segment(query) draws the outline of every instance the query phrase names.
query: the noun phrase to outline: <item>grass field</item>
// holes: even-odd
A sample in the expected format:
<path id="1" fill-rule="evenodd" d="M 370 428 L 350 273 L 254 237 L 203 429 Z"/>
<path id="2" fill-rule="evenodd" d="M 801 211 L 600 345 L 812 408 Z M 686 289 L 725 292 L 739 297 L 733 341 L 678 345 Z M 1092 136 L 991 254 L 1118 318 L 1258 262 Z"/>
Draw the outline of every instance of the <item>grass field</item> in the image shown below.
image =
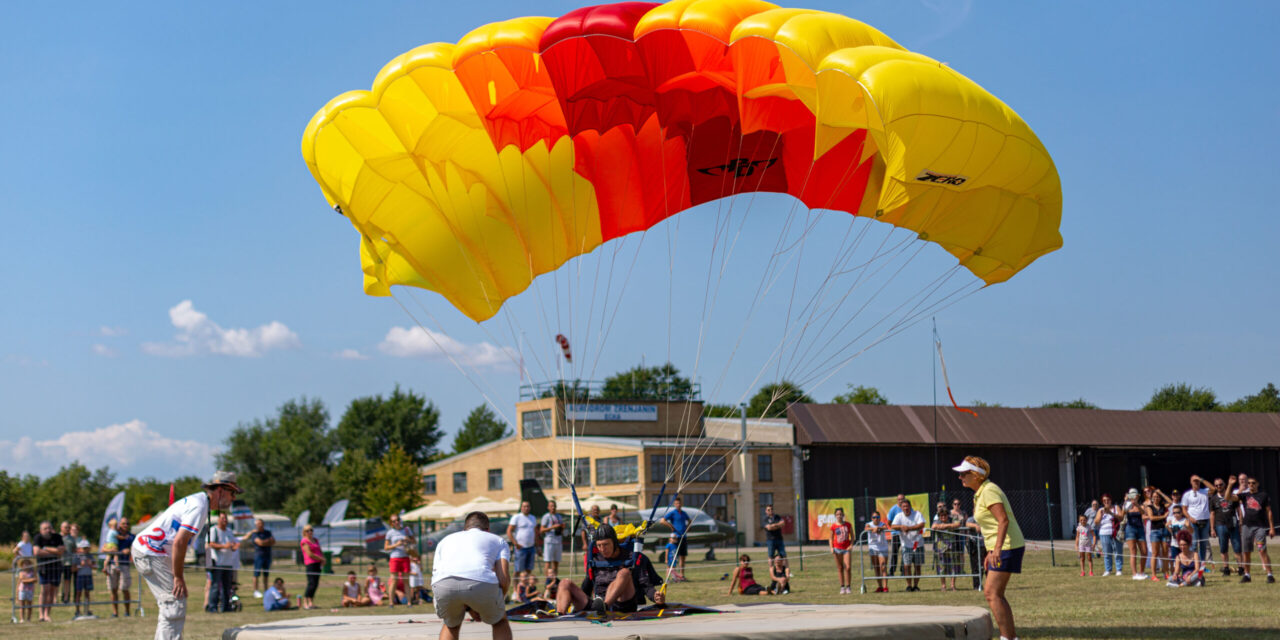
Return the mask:
<path id="1" fill-rule="evenodd" d="M 1138 638 L 1214 640 L 1280 637 L 1280 585 L 1266 585 L 1259 569 L 1252 584 L 1239 584 L 1236 577 L 1211 576 L 1207 587 L 1172 589 L 1159 582 L 1134 582 L 1128 577 L 1080 578 L 1075 567 L 1076 555 L 1059 550 L 1057 567 L 1051 566 L 1049 551 L 1029 551 L 1023 573 L 1013 578 L 1008 592 L 1021 638 Z M 858 564 L 854 563 L 855 595 L 839 595 L 833 562 L 824 548 L 806 547 L 802 565 L 793 548 L 794 588 L 789 596 L 726 596 L 727 582 L 720 577 L 732 569 L 733 548 L 719 550 L 717 561 L 698 560 L 689 563 L 689 582 L 671 585 L 668 597 L 673 601 L 706 604 L 774 599 L 797 602 L 836 604 L 867 603 L 986 606 L 981 594 L 970 589 L 971 579 L 958 579 L 959 592 L 941 592 L 938 579 L 921 579 L 921 593 L 904 593 L 902 581 L 891 582 L 891 594 L 857 594 Z M 199 639 L 218 638 L 226 627 L 281 620 L 313 614 L 362 616 L 392 613 L 387 607 L 330 611 L 339 600 L 339 584 L 349 567 L 338 567 L 340 575 L 324 576 L 315 611 L 265 613 L 249 589 L 241 589 L 247 610 L 230 614 L 207 614 L 198 606 L 203 597 L 203 575 L 194 571 L 187 575 L 202 578 L 193 592 L 186 628 L 188 637 Z M 49 639 L 86 640 L 93 638 L 146 638 L 155 632 L 155 603 L 148 590 L 143 597 L 148 617 L 73 621 L 68 609 L 55 609 L 54 622 L 1 626 L 0 636 Z M 410 608 L 396 607 L 395 613 L 417 612 L 434 625 L 436 620 L 429 605 Z M 285 575 L 289 593 L 300 593 L 304 582 L 302 575 Z M 0 589 L 5 606 L 12 600 L 11 576 L 6 576 Z M 756 566 L 764 557 L 764 548 L 748 550 Z M 97 606 L 94 614 L 110 615 L 110 606 Z M 422 637 L 435 638 L 436 626 L 427 627 Z M 240 571 L 241 580 L 251 580 L 251 571 Z M 106 583 L 97 575 L 94 585 L 101 589 Z M 280 564 L 276 569 L 295 570 L 292 566 Z M 96 590 L 100 600 L 108 595 Z M 385 564 L 379 574 L 386 578 Z"/>

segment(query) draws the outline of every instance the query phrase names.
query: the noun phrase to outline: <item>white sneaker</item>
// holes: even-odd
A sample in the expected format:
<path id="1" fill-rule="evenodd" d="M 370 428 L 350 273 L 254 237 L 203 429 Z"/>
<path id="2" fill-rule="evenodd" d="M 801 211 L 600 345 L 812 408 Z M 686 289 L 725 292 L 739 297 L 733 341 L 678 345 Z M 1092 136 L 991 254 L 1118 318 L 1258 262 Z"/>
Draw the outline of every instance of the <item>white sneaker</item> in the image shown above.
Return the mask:
<path id="1" fill-rule="evenodd" d="M 1112 573 L 1109 571 L 1105 571 L 1102 575 L 1101 573 L 1101 577 L 1106 577 L 1110 575 Z"/>
<path id="2" fill-rule="evenodd" d="M 254 591 L 253 594 L 254 598 L 258 599 L 262 599 L 263 595 L 261 591 Z"/>
<path id="3" fill-rule="evenodd" d="M 1132 576 L 1132 580 L 1138 581 L 1143 580 L 1148 580 L 1148 575 L 1141 573 L 1137 573 Z"/>

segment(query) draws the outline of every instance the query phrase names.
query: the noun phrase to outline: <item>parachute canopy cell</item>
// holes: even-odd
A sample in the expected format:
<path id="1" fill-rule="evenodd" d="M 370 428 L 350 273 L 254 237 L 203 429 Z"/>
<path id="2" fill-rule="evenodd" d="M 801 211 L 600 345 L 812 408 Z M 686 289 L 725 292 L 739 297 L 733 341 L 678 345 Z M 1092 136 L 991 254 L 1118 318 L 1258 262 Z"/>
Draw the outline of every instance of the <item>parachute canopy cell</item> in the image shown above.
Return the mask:
<path id="1" fill-rule="evenodd" d="M 1003 282 L 1041 256 L 1060 247 L 1061 185 L 1052 159 L 1030 127 L 998 98 L 944 64 L 907 50 L 868 24 L 834 13 L 786 8 L 756 0 L 676 0 L 663 4 L 632 2 L 581 8 L 559 18 L 525 17 L 479 27 L 455 43 L 425 44 L 394 59 L 375 77 L 372 90 L 348 92 L 333 99 L 314 116 L 303 135 L 302 154 L 325 196 L 359 231 L 366 293 L 385 296 L 393 284 L 436 290 L 476 322 L 488 319 L 537 277 L 610 240 L 645 229 L 692 206 L 744 192 L 786 192 L 810 208 L 841 211 L 905 228 L 942 247 L 985 284 Z"/>

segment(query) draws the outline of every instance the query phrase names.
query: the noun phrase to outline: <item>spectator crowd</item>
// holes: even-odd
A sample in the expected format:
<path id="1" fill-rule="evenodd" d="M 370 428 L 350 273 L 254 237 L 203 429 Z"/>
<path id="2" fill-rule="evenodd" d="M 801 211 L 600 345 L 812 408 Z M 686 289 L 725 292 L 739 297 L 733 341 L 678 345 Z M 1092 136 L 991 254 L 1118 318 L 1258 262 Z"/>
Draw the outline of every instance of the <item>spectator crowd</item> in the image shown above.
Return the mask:
<path id="1" fill-rule="evenodd" d="M 1241 583 L 1251 583 L 1253 570 L 1260 566 L 1268 583 L 1275 582 L 1266 540 L 1276 534 L 1269 494 L 1261 488 L 1257 478 L 1241 473 L 1226 479 L 1219 477 L 1210 482 L 1197 475 L 1190 476 L 1189 488 L 1166 493 L 1158 487 L 1131 488 L 1119 504 L 1108 494 L 1103 494 L 1078 516 L 1074 537 L 1082 576 L 1095 576 L 1094 559 L 1101 557 L 1103 577 L 1124 575 L 1126 568 L 1133 580 L 1165 581 L 1169 587 L 1204 586 L 1207 576 L 1215 572 L 1224 577 L 1237 576 Z M 1217 543 L 1218 558 L 1214 556 L 1214 539 Z"/>

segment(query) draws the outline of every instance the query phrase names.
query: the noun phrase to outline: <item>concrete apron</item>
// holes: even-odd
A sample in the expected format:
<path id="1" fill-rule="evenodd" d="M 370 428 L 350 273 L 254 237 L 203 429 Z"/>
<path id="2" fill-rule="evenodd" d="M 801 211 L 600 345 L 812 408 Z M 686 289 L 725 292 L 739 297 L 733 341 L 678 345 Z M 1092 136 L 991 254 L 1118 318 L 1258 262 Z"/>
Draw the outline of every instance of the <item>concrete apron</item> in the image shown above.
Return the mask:
<path id="1" fill-rule="evenodd" d="M 757 605 L 725 605 L 713 607 L 726 612 L 722 615 L 696 615 L 666 619 L 598 624 L 582 621 L 511 623 L 515 639 L 553 638 L 557 640 L 614 638 L 668 640 L 789 640 L 800 637 L 820 640 L 894 638 L 990 640 L 994 626 L 984 608 L 904 605 L 812 605 L 781 603 L 764 603 Z M 223 640 L 329 640 L 399 638 L 432 638 L 438 634 L 441 622 L 433 613 L 386 616 L 322 616 L 290 619 L 272 623 L 225 629 Z M 491 638 L 491 626 L 469 620 L 462 625 L 461 638 L 472 639 Z"/>

